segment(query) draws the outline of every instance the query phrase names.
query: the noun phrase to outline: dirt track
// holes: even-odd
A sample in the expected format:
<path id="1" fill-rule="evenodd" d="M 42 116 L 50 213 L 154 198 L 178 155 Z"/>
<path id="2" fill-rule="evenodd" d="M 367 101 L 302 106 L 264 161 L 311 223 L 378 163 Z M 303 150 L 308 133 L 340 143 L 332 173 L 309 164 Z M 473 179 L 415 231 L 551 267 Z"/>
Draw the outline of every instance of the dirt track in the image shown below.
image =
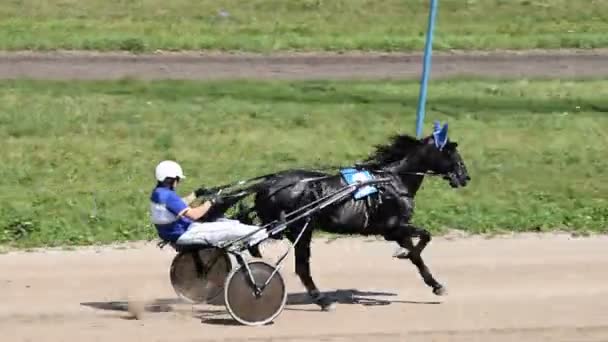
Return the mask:
<path id="1" fill-rule="evenodd" d="M 173 253 L 170 249 L 159 250 L 151 243 L 131 249 L 98 248 L 75 251 L 0 254 L 0 327 L 3 341 L 190 341 L 229 340 L 238 341 L 253 337 L 260 341 L 443 341 L 608 341 L 608 255 L 606 248 L 608 237 L 579 238 L 551 235 L 488 239 L 478 238 L 434 239 L 424 254 L 432 271 L 448 288 L 448 296 L 436 297 L 425 287 L 410 262 L 390 258 L 396 247 L 383 241 L 346 238 L 329 243 L 318 239 L 313 246 L 312 273 L 323 290 L 333 291 L 339 302 L 334 312 L 321 312 L 302 295 L 303 289 L 295 275 L 292 256 L 283 272 L 290 292 L 287 308 L 272 325 L 256 328 L 235 326 L 222 305 L 189 305 L 177 301 L 168 281 L 167 272 Z M 129 319 L 126 302 L 129 298 L 147 301 L 146 311 L 140 320 Z M 274 248 L 269 255 L 277 255 Z"/>
<path id="2" fill-rule="evenodd" d="M 0 79 L 32 78 L 37 79 L 72 79 L 76 80 L 132 78 L 141 79 L 262 79 L 419 79 L 422 68 L 422 54 L 282 54 L 269 56 L 242 54 L 167 53 L 147 55 L 134 55 L 123 53 L 107 53 L 103 54 L 79 52 L 36 53 L 22 52 L 18 53 L 0 53 Z M 608 50 L 588 50 L 582 51 L 564 50 L 566 51 L 502 52 L 486 53 L 474 52 L 434 53 L 431 78 L 435 79 L 456 76 L 489 76 L 505 78 L 538 77 L 565 78 L 587 78 L 608 76 Z"/>

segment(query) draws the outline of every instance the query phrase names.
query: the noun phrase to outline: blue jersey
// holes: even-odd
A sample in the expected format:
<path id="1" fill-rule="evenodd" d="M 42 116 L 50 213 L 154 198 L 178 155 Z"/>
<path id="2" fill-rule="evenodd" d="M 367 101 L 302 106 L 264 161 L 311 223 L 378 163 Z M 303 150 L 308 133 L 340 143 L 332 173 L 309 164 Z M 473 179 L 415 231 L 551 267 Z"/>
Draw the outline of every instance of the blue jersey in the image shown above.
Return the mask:
<path id="1" fill-rule="evenodd" d="M 153 191 L 150 197 L 150 217 L 152 222 L 156 227 L 159 238 L 174 242 L 186 231 L 188 227 L 193 221 L 185 216 L 179 216 L 189 207 L 174 190 L 168 188 L 156 187 Z"/>

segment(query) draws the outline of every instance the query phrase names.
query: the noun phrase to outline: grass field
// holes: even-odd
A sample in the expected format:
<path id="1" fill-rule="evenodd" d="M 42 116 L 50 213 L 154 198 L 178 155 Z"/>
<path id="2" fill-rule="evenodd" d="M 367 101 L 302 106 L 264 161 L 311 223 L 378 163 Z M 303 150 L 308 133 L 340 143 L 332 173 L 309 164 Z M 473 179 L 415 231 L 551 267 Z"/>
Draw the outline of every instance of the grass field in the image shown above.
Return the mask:
<path id="1" fill-rule="evenodd" d="M 148 194 L 153 184 L 153 167 L 162 158 L 174 158 L 182 162 L 189 177 L 182 187 L 183 194 L 202 184 L 215 185 L 286 168 L 352 163 L 365 157 L 375 144 L 386 142 L 390 134 L 413 131 L 418 82 L 209 82 L 110 82 L 80 83 L 5 81 L 0 84 L 0 138 L 3 142 L 0 191 L 1 243 L 25 246 L 80 244 L 156 237 L 147 219 Z M 606 153 L 608 145 L 608 81 L 567 82 L 549 81 L 489 82 L 491 81 L 433 81 L 429 90 L 427 134 L 433 119 L 448 120 L 452 139 L 457 141 L 474 180 L 467 189 L 456 191 L 439 179 L 426 179 L 418 200 L 415 221 L 437 232 L 449 227 L 474 232 L 540 230 L 558 228 L 574 231 L 605 231 L 608 226 L 608 178 Z"/>
<path id="2" fill-rule="evenodd" d="M 37 50 L 68 49 L 147 51 L 160 50 L 191 50 L 206 49 L 263 51 L 286 50 L 377 50 L 388 51 L 419 50 L 423 47 L 427 22 L 429 0 L 199 0 L 146 0 L 124 1 L 78 0 L 5 0 L 0 8 L 0 50 L 32 49 Z M 602 0 L 573 1 L 569 0 L 440 0 L 434 46 L 436 50 L 448 49 L 543 48 L 584 48 L 608 46 L 608 1 Z"/>

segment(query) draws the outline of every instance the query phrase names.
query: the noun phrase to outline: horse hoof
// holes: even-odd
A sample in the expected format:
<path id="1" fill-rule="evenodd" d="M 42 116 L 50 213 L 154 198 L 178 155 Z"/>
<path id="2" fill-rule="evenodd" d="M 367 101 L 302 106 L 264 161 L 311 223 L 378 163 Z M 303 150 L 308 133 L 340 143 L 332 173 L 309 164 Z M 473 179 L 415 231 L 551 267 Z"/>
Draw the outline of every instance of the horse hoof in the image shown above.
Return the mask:
<path id="1" fill-rule="evenodd" d="M 321 297 L 316 300 L 316 304 L 319 305 L 322 311 L 327 312 L 334 311 L 335 309 L 335 302 L 333 301 L 328 297 Z"/>
<path id="2" fill-rule="evenodd" d="M 321 305 L 321 310 L 324 312 L 330 312 L 335 311 L 336 307 L 335 303 L 333 302 L 329 303 L 328 303 Z"/>
<path id="3" fill-rule="evenodd" d="M 433 293 L 438 296 L 443 296 L 447 295 L 447 290 L 444 286 L 440 285 L 441 286 L 436 287 L 433 289 Z"/>
<path id="4" fill-rule="evenodd" d="M 393 255 L 394 258 L 401 259 L 408 259 L 409 257 L 410 251 L 404 248 L 398 248 Z"/>

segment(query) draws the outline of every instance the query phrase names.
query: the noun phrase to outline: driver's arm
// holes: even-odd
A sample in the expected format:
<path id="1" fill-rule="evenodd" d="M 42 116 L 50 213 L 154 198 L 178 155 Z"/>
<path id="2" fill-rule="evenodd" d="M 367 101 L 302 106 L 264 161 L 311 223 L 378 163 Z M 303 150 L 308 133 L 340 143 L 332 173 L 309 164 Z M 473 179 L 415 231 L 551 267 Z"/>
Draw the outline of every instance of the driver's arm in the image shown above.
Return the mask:
<path id="1" fill-rule="evenodd" d="M 184 198 L 179 197 L 177 194 L 173 193 L 168 199 L 166 204 L 168 209 L 172 212 L 179 217 L 185 217 L 189 218 L 193 220 L 197 220 L 204 216 L 210 208 L 215 202 L 213 201 L 206 201 L 202 204 L 192 208 L 191 204 L 194 200 L 192 195 L 189 195 Z"/>
<path id="2" fill-rule="evenodd" d="M 204 203 L 199 206 L 195 207 L 191 207 L 189 206 L 182 211 L 178 216 L 184 216 L 189 218 L 193 220 L 197 220 L 204 216 L 208 211 L 212 205 L 211 201 L 205 201 Z"/>

